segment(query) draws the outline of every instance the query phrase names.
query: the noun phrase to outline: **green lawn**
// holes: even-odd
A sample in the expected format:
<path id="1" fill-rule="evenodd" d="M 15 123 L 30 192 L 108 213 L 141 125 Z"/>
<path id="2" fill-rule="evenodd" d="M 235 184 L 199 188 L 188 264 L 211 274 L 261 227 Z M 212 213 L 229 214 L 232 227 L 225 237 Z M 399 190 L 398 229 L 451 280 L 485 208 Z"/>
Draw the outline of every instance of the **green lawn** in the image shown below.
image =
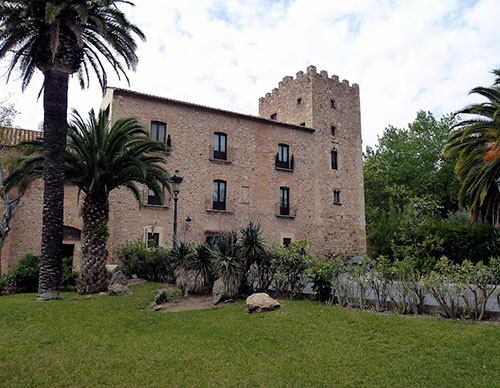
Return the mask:
<path id="1" fill-rule="evenodd" d="M 244 303 L 238 303 L 213 309 L 171 313 L 139 311 L 153 298 L 155 285 L 140 285 L 132 288 L 134 295 L 127 297 L 100 297 L 95 300 L 70 300 L 75 294 L 64 294 L 65 301 L 36 303 L 33 293 L 0 298 L 0 387 L 51 387 L 84 388 L 97 387 L 375 387 L 500 387 L 500 326 L 484 324 L 395 316 L 385 316 L 322 305 L 317 303 L 284 301 L 279 311 L 249 316 L 243 313 Z"/>

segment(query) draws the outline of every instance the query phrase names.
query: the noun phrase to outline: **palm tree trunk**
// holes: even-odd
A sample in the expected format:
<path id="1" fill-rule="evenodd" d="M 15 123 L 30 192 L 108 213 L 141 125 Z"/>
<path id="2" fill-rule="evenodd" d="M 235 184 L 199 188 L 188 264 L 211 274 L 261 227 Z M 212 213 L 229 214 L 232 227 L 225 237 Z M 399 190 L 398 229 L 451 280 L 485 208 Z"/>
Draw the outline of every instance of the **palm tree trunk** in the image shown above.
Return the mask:
<path id="1" fill-rule="evenodd" d="M 106 244 L 108 233 L 107 225 L 109 216 L 109 206 L 107 194 L 90 194 L 85 197 L 82 210 L 83 216 L 83 225 L 82 264 L 80 277 L 78 285 L 78 290 L 80 294 L 91 294 L 107 290 L 106 269 L 107 251 Z"/>
<path id="2" fill-rule="evenodd" d="M 43 301 L 47 300 L 60 299 L 60 291 L 62 267 L 62 251 L 64 212 L 64 157 L 68 127 L 67 120 L 68 90 L 68 73 L 53 69 L 46 69 L 44 73 L 44 165 L 43 173 L 44 191 L 42 241 L 42 254 L 38 292 L 38 300 Z"/>

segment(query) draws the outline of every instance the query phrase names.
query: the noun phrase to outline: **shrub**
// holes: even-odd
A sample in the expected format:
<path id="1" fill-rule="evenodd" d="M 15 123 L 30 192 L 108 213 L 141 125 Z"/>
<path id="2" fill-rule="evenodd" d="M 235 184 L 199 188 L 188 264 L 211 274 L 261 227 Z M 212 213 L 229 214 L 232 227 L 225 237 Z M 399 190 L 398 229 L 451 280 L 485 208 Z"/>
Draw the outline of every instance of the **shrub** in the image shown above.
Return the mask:
<path id="1" fill-rule="evenodd" d="M 9 280 L 8 276 L 2 275 L 0 275 L 0 294 L 5 290 L 6 290 L 8 286 Z"/>
<path id="2" fill-rule="evenodd" d="M 215 270 L 209 246 L 206 244 L 200 244 L 195 249 L 190 263 L 189 264 L 189 268 L 191 275 L 192 290 L 189 292 L 198 293 L 206 293 L 210 291 L 212 284 Z"/>
<path id="3" fill-rule="evenodd" d="M 306 271 L 309 266 L 313 264 L 316 260 L 315 256 L 309 251 L 310 241 L 303 240 L 298 242 L 293 242 L 287 247 L 278 248 L 276 256 L 273 263 L 276 269 L 275 278 L 275 283 L 278 290 L 284 292 L 288 293 L 295 298 L 300 296 L 306 284 L 307 280 Z"/>
<path id="4" fill-rule="evenodd" d="M 431 261 L 427 261 L 423 263 L 416 259 L 407 256 L 405 259 L 395 261 L 390 269 L 393 281 L 392 283 L 392 292 L 388 293 L 390 298 L 401 314 L 412 313 L 418 314 L 424 312 L 424 301 L 427 290 L 425 279 L 432 266 Z"/>
<path id="5" fill-rule="evenodd" d="M 79 272 L 73 270 L 73 258 L 71 257 L 69 258 L 63 258 L 62 265 L 62 287 L 66 289 L 71 289 L 76 288 L 79 275 Z"/>
<path id="6" fill-rule="evenodd" d="M 248 283 L 253 286 L 254 290 L 258 292 L 268 292 L 270 287 L 274 280 L 276 269 L 275 264 L 278 253 L 276 249 L 269 248 L 264 251 L 263 255 L 259 259 L 259 260 L 253 263 L 248 274 Z"/>
<path id="7" fill-rule="evenodd" d="M 125 243 L 118 253 L 118 258 L 121 263 L 121 269 L 124 274 L 129 277 L 137 276 L 137 277 L 156 282 L 165 282 L 172 274 L 171 270 L 169 250 L 161 247 L 146 248 L 145 244 L 141 240 L 136 240 L 138 241 Z"/>
<path id="8" fill-rule="evenodd" d="M 9 274 L 8 279 L 9 286 L 13 288 L 15 292 L 36 292 L 38 287 L 38 282 L 41 259 L 40 257 L 32 254 L 26 254 L 19 262 L 15 270 Z"/>
<path id="9" fill-rule="evenodd" d="M 174 275 L 176 279 L 176 285 L 180 288 L 186 293 L 188 293 L 189 274 L 188 272 L 190 268 L 193 257 L 195 253 L 193 247 L 189 243 L 181 242 L 178 246 L 170 251 L 170 262 L 171 268 L 174 272 Z"/>
<path id="10" fill-rule="evenodd" d="M 168 291 L 164 290 L 162 290 L 156 295 L 154 299 L 154 303 L 158 305 L 166 303 L 171 301 L 170 295 L 169 295 Z"/>
<path id="11" fill-rule="evenodd" d="M 321 301 L 328 301 L 332 293 L 334 276 L 333 267 L 327 263 L 319 261 L 308 272 L 309 279 L 313 284 L 312 288 L 316 294 L 317 298 Z"/>
<path id="12" fill-rule="evenodd" d="M 387 308 L 387 300 L 390 290 L 392 277 L 391 274 L 391 263 L 385 256 L 380 256 L 377 258 L 369 259 L 369 263 L 371 270 L 368 274 L 368 283 L 373 293 L 375 300 L 375 309 L 380 312 Z"/>

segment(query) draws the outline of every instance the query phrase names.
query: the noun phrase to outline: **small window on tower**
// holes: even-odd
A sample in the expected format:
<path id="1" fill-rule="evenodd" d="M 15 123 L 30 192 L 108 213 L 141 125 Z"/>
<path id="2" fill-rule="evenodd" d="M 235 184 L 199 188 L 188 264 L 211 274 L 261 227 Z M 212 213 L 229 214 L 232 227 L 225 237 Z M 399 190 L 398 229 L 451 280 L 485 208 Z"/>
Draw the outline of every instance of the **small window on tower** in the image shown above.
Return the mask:
<path id="1" fill-rule="evenodd" d="M 306 127 L 304 126 L 306 126 L 305 122 L 303 122 L 299 125 L 302 126 Z"/>
<path id="2" fill-rule="evenodd" d="M 334 190 L 333 193 L 333 203 L 337 205 L 339 205 L 341 204 L 340 199 L 340 191 L 338 190 Z"/>
<path id="3" fill-rule="evenodd" d="M 300 98 L 297 98 L 297 105 L 302 105 L 302 97 L 298 97 Z"/>
<path id="4" fill-rule="evenodd" d="M 332 109 L 336 109 L 336 105 L 335 100 L 331 99 L 330 101 L 331 107 Z"/>
<path id="5" fill-rule="evenodd" d="M 277 120 L 277 113 L 273 113 L 270 117 L 271 120 Z"/>
<path id="6" fill-rule="evenodd" d="M 332 125 L 331 128 L 331 135 L 332 137 L 336 137 L 336 126 Z"/>

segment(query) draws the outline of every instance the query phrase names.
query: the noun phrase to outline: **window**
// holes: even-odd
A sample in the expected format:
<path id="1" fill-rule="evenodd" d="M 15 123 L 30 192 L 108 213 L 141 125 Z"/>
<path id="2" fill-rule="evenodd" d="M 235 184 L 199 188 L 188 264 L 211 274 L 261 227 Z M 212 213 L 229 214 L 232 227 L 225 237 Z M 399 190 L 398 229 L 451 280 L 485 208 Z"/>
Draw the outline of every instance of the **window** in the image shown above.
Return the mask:
<path id="1" fill-rule="evenodd" d="M 226 210 L 226 182 L 222 180 L 214 180 L 213 183 L 213 209 L 216 210 Z"/>
<path id="2" fill-rule="evenodd" d="M 166 142 L 166 123 L 154 121 L 152 122 L 151 123 L 151 137 L 155 140 L 159 142 L 164 143 Z"/>
<path id="3" fill-rule="evenodd" d="M 333 193 L 333 202 L 334 204 L 338 204 L 342 203 L 340 201 L 340 191 L 338 190 L 334 190 Z"/>
<path id="4" fill-rule="evenodd" d="M 285 187 L 280 187 L 280 215 L 289 215 L 290 213 L 289 188 Z"/>
<path id="5" fill-rule="evenodd" d="M 155 195 L 154 191 L 150 189 L 148 191 L 148 197 L 147 204 L 150 205 L 157 205 L 157 206 L 161 205 L 161 202 L 159 197 Z M 163 188 L 162 189 L 163 191 Z"/>
<path id="6" fill-rule="evenodd" d="M 279 168 L 283 168 L 288 169 L 290 168 L 289 157 L 289 146 L 285 144 L 278 144 L 278 152 L 276 156 L 276 161 L 275 166 Z"/>
<path id="7" fill-rule="evenodd" d="M 80 230 L 69 226 L 63 226 L 63 240 L 74 241 L 80 241 L 81 237 L 81 233 Z"/>
<path id="8" fill-rule="evenodd" d="M 147 245 L 149 247 L 158 247 L 159 245 L 159 233 L 152 233 L 148 232 L 147 235 L 147 240 L 148 238 Z"/>
<path id="9" fill-rule="evenodd" d="M 283 246 L 288 247 L 291 243 L 292 239 L 290 238 L 283 238 Z"/>
<path id="10" fill-rule="evenodd" d="M 338 170 L 338 154 L 336 150 L 332 150 L 331 153 L 331 168 L 335 170 Z"/>
<path id="11" fill-rule="evenodd" d="M 214 135 L 214 156 L 213 154 L 214 159 L 223 160 L 227 160 L 227 135 L 223 133 L 217 132 L 215 132 Z"/>
<path id="12" fill-rule="evenodd" d="M 330 105 L 332 109 L 336 109 L 336 105 L 335 100 L 331 99 L 330 101 Z"/>
<path id="13" fill-rule="evenodd" d="M 273 113 L 272 115 L 271 113 L 270 119 L 273 120 L 277 120 L 277 113 Z"/>
<path id="14" fill-rule="evenodd" d="M 331 135 L 332 137 L 336 137 L 336 126 L 332 125 L 331 128 Z"/>
<path id="15" fill-rule="evenodd" d="M 298 98 L 297 99 L 297 105 L 302 105 L 302 98 L 300 97 Z"/>
<path id="16" fill-rule="evenodd" d="M 300 125 L 305 127 L 306 123 L 305 125 L 305 122 L 302 122 Z"/>

